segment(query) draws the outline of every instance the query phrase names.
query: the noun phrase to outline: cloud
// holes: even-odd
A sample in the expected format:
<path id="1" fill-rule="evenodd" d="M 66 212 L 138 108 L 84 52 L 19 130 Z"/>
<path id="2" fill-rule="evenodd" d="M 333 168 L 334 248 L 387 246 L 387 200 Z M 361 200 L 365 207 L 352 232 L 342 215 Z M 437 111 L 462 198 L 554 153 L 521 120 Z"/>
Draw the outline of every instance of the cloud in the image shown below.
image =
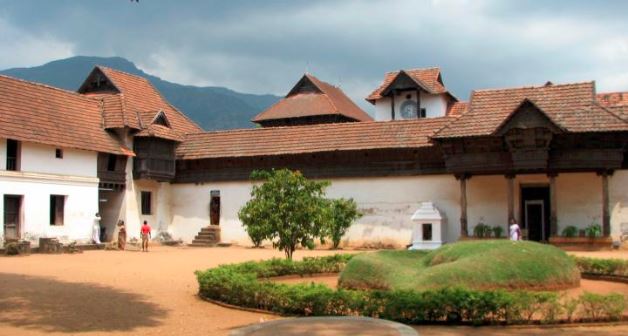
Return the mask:
<path id="1" fill-rule="evenodd" d="M 50 35 L 35 35 L 27 31 L 19 29 L 13 26 L 4 18 L 0 17 L 0 47 L 0 69 L 18 66 L 25 67 L 39 65 L 53 59 L 66 58 L 74 55 L 73 48 L 73 44 Z"/>
<path id="2" fill-rule="evenodd" d="M 540 84 L 550 80 L 556 83 L 574 81 L 597 80 L 600 90 L 628 90 L 626 65 L 628 61 L 628 22 L 625 18 L 628 7 L 627 1 L 594 2 L 573 0 L 567 1 L 435 0 L 359 1 L 355 0 L 287 1 L 195 1 L 177 2 L 156 0 L 136 3 L 126 1 L 88 2 L 60 0 L 54 2 L 0 0 L 4 20 L 0 24 L 12 26 L 11 36 L 25 36 L 31 39 L 5 38 L 25 57 L 4 57 L 0 66 L 24 66 L 74 54 L 127 57 L 147 71 L 165 79 L 185 84 L 224 86 L 243 92 L 285 94 L 306 69 L 320 78 L 340 86 L 361 106 L 370 109 L 364 98 L 382 79 L 385 72 L 403 68 L 441 66 L 446 85 L 460 98 L 466 99 L 472 89 Z"/>

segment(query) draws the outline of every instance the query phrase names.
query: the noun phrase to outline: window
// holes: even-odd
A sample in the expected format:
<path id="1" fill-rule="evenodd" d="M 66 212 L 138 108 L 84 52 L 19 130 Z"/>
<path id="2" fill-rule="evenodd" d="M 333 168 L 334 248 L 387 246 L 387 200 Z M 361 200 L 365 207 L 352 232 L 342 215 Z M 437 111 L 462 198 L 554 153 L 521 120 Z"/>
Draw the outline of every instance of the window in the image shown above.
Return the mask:
<path id="1" fill-rule="evenodd" d="M 110 154 L 108 155 L 107 166 L 107 171 L 115 171 L 116 167 L 117 156 L 112 154 Z"/>
<path id="2" fill-rule="evenodd" d="M 65 200 L 66 196 L 60 195 L 50 195 L 50 225 L 59 226 L 64 225 L 64 216 Z"/>
<path id="3" fill-rule="evenodd" d="M 152 214 L 151 203 L 151 192 L 143 191 L 141 193 L 141 211 L 142 215 L 150 215 Z"/>
<path id="4" fill-rule="evenodd" d="M 6 166 L 6 170 L 15 171 L 19 171 L 19 142 L 11 139 L 7 139 L 7 149 Z"/>
<path id="5" fill-rule="evenodd" d="M 420 110 L 420 114 L 419 117 L 422 118 L 426 118 L 426 110 L 425 108 L 421 108 Z"/>
<path id="6" fill-rule="evenodd" d="M 58 148 L 56 149 L 55 150 L 55 158 L 59 159 L 63 159 L 63 150 Z"/>

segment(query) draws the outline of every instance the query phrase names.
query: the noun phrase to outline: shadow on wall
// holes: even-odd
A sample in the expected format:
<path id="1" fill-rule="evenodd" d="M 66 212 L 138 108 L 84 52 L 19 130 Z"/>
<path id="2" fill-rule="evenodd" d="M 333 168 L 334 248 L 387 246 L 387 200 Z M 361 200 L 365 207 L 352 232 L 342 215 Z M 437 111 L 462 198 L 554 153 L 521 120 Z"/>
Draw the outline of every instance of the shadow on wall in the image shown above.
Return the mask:
<path id="1" fill-rule="evenodd" d="M 141 327 L 157 326 L 161 324 L 159 320 L 166 317 L 167 311 L 146 300 L 140 295 L 125 292 L 109 287 L 92 284 L 64 282 L 48 278 L 28 276 L 0 272 L 0 328 L 3 324 L 21 328 L 49 332 L 62 332 L 67 333 L 97 331 L 129 331 Z"/>

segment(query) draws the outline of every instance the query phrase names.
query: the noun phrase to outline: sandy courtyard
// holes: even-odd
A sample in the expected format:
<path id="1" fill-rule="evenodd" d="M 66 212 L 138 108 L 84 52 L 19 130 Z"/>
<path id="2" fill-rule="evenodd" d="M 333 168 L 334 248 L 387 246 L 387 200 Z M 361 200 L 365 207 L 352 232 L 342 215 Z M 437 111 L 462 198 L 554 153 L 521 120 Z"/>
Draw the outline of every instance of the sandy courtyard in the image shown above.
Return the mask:
<path id="1" fill-rule="evenodd" d="M 277 257 L 282 257 L 282 253 L 268 249 L 224 248 L 181 248 L 157 247 L 148 253 L 125 251 L 90 251 L 74 255 L 33 255 L 26 257 L 0 257 L 0 335 L 82 334 L 87 335 L 227 335 L 230 329 L 257 322 L 261 319 L 275 319 L 275 316 L 244 312 L 225 308 L 202 301 L 196 297 L 197 285 L 192 271 L 216 266 L 220 264 Z M 461 335 L 478 333 L 497 335 L 505 334 L 504 328 L 439 328 L 417 328 L 422 335 Z M 628 326 L 610 328 L 565 329 L 564 334 L 580 333 L 589 335 L 628 334 Z M 559 330 L 534 330 L 508 329 L 509 334 L 528 334 L 533 333 L 556 334 Z M 325 251 L 298 251 L 295 257 L 324 255 L 336 253 Z"/>

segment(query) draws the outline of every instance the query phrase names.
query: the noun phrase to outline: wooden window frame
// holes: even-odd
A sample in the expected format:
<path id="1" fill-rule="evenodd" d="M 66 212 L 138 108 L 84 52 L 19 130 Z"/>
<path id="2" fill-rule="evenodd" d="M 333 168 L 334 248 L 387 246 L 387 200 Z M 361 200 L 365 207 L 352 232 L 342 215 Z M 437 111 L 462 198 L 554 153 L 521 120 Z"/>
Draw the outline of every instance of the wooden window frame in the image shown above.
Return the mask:
<path id="1" fill-rule="evenodd" d="M 152 215 L 152 192 L 150 191 L 141 191 L 140 194 L 140 205 L 141 215 Z"/>
<path id="2" fill-rule="evenodd" d="M 65 208 L 66 204 L 67 196 L 63 195 L 59 195 L 51 194 L 50 197 L 50 212 L 49 210 L 50 216 L 49 221 L 51 226 L 63 226 L 65 223 Z M 58 205 L 60 201 L 61 205 Z"/>
<path id="3" fill-rule="evenodd" d="M 56 148 L 55 151 L 55 158 L 59 159 L 63 159 L 64 158 L 64 154 L 63 149 L 59 148 Z"/>

